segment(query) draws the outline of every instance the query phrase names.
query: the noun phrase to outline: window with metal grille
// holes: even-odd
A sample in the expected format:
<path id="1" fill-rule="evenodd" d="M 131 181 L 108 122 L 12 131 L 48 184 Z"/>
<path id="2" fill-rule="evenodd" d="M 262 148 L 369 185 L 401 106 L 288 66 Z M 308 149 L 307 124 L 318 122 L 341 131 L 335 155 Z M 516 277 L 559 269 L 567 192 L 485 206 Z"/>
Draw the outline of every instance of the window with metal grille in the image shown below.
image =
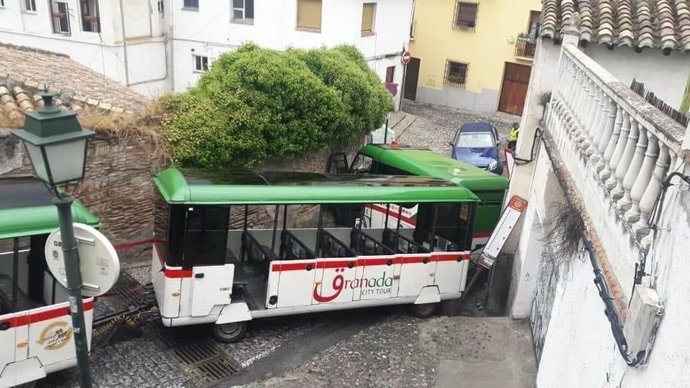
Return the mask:
<path id="1" fill-rule="evenodd" d="M 183 9 L 187 9 L 198 10 L 199 6 L 199 0 L 183 0 Z"/>
<path id="2" fill-rule="evenodd" d="M 99 5 L 97 0 L 80 0 L 82 25 L 83 31 L 92 32 L 96 32 L 100 33 L 101 31 L 99 15 Z"/>
<path id="3" fill-rule="evenodd" d="M 194 72 L 204 72 L 204 71 L 208 70 L 208 56 L 193 55 L 194 63 Z"/>
<path id="4" fill-rule="evenodd" d="M 445 83 L 461 87 L 465 87 L 466 81 L 467 76 L 468 64 L 464 63 L 447 60 L 445 76 Z"/>
<path id="5" fill-rule="evenodd" d="M 468 30 L 473 31 L 476 26 L 477 18 L 478 4 L 474 3 L 460 2 L 456 2 L 456 9 L 454 15 L 454 21 L 453 25 L 455 29 Z"/>
<path id="6" fill-rule="evenodd" d="M 361 36 L 368 36 L 374 34 L 374 29 L 376 9 L 376 3 L 364 3 L 363 6 L 362 18 L 361 31 Z"/>
<path id="7" fill-rule="evenodd" d="M 54 33 L 67 34 L 71 33 L 69 17 L 69 7 L 67 2 L 63 2 L 59 1 L 51 0 L 50 5 L 52 17 L 52 27 Z"/>
<path id="8" fill-rule="evenodd" d="M 34 0 L 23 0 L 21 3 L 23 12 L 36 12 L 36 1 Z"/>
<path id="9" fill-rule="evenodd" d="M 316 32 L 321 32 L 322 10 L 322 0 L 297 0 L 297 29 L 302 30 Z"/>
<path id="10" fill-rule="evenodd" d="M 232 21 L 239 22 L 245 22 L 249 23 L 253 22 L 254 16 L 254 0 L 232 0 Z"/>

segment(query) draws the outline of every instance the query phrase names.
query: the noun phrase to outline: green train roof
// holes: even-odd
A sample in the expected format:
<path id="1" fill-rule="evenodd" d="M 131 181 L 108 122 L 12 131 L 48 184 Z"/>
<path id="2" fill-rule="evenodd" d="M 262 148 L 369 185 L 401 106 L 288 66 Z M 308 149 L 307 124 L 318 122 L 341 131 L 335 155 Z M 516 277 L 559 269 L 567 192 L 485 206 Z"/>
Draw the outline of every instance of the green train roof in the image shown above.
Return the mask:
<path id="1" fill-rule="evenodd" d="M 427 149 L 418 149 L 402 146 L 396 149 L 392 149 L 387 145 L 368 144 L 362 148 L 360 152 L 371 157 L 380 162 L 415 175 L 445 179 L 465 187 L 473 191 L 491 191 L 495 190 L 504 191 L 508 188 L 508 179 L 504 177 L 459 161 L 452 158 Z"/>
<path id="2" fill-rule="evenodd" d="M 33 178 L 1 178 L 0 183 L 0 234 L 0 239 L 4 239 L 50 233 L 59 227 L 57 209 L 52 203 L 52 195 L 43 184 Z M 74 201 L 72 208 L 73 221 L 96 227 L 100 226 L 100 220 L 79 202 Z"/>
<path id="3" fill-rule="evenodd" d="M 344 175 L 330 175 L 313 173 L 285 172 L 216 171 L 210 172 L 201 170 L 169 168 L 158 173 L 154 178 L 154 184 L 168 203 L 199 204 L 307 204 L 324 203 L 328 204 L 347 203 L 421 203 L 444 202 L 473 202 L 479 199 L 469 190 L 442 179 L 406 176 Z"/>

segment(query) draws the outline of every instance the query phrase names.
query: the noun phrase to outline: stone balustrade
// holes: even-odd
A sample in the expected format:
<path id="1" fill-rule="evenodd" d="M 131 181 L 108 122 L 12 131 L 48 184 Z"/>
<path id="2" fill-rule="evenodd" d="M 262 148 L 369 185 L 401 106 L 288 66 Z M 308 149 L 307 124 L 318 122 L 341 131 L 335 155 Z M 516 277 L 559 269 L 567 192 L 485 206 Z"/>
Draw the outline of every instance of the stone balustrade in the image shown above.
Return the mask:
<path id="1" fill-rule="evenodd" d="M 554 90 L 543 121 L 544 128 L 552 138 L 558 152 L 586 203 L 587 211 L 595 222 L 601 239 L 621 239 L 617 232 L 628 235 L 631 249 L 623 249 L 624 253 L 646 253 L 651 241 L 650 217 L 653 213 L 657 199 L 662 191 L 662 184 L 681 154 L 681 144 L 686 129 L 649 104 L 572 44 L 564 45 L 558 69 L 558 82 Z"/>

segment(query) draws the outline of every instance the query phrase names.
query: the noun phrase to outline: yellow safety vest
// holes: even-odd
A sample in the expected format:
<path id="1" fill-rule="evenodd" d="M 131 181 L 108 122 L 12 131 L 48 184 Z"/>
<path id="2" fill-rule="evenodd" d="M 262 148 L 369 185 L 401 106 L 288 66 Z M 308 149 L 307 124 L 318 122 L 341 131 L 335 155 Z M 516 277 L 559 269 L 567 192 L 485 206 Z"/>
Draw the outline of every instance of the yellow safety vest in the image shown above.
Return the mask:
<path id="1" fill-rule="evenodd" d="M 509 133 L 508 141 L 517 141 L 519 134 L 519 128 L 512 127 Z"/>

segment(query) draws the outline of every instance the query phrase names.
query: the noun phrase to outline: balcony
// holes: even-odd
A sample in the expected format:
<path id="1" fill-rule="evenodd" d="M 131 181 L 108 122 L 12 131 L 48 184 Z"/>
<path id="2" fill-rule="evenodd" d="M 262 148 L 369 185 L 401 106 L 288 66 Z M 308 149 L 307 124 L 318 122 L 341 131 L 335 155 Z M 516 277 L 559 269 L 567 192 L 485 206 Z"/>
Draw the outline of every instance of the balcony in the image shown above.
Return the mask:
<path id="1" fill-rule="evenodd" d="M 578 193 L 616 273 L 622 278 L 629 279 L 636 259 L 648 251 L 652 240 L 650 218 L 662 189 L 662 184 L 682 154 L 681 146 L 685 128 L 659 111 L 574 46 L 568 43 L 563 48 L 557 77 L 558 81 L 542 122 L 546 141 L 551 145 L 551 157 L 553 165 L 564 169 L 570 176 L 573 187 Z M 632 284 L 622 284 L 624 291 Z"/>
<path id="2" fill-rule="evenodd" d="M 536 44 L 534 40 L 528 37 L 517 37 L 515 45 L 515 55 L 517 58 L 531 60 L 534 58 L 536 48 Z"/>

